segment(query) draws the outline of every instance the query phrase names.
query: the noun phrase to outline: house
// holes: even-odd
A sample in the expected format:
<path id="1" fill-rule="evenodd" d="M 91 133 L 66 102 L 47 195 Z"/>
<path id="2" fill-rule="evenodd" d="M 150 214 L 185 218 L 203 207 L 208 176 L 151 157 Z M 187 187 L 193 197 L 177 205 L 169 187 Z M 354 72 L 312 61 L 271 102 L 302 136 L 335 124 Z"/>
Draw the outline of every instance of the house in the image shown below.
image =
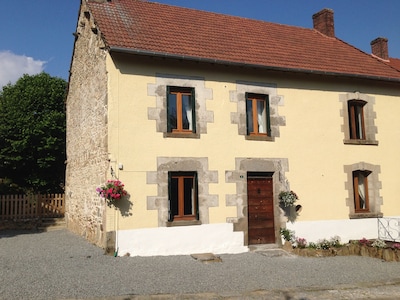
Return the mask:
<path id="1" fill-rule="evenodd" d="M 400 167 L 400 119 L 396 116 L 400 108 L 400 60 L 389 58 L 386 38 L 378 38 L 372 42 L 372 54 L 366 53 L 335 37 L 333 11 L 325 8 L 313 16 L 314 28 L 301 28 L 138 0 L 82 0 L 78 18 L 66 105 L 67 113 L 66 221 L 69 229 L 111 252 L 121 255 L 143 256 L 200 253 L 241 253 L 254 246 L 268 244 L 279 247 L 282 243 L 279 229 L 288 228 L 309 241 L 338 236 L 343 240 L 378 237 L 377 218 L 400 218 L 398 171 Z M 110 179 L 119 179 L 129 194 L 110 207 L 95 189 Z M 279 193 L 291 190 L 299 196 L 295 206 L 284 207 L 280 201 Z"/>

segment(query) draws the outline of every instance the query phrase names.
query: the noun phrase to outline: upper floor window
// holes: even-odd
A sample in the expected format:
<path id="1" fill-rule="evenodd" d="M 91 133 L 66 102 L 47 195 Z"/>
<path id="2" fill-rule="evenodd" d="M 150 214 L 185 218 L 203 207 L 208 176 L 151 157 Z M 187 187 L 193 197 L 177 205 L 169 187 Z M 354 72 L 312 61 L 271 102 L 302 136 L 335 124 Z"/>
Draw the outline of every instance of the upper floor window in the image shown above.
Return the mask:
<path id="1" fill-rule="evenodd" d="M 185 87 L 167 87 L 167 117 L 168 123 L 167 128 L 168 132 L 173 133 L 195 133 L 196 131 L 195 127 L 196 121 L 195 108 L 194 89 Z"/>
<path id="2" fill-rule="evenodd" d="M 366 103 L 365 101 L 359 100 L 350 100 L 352 101 L 348 101 L 348 109 L 349 121 L 350 139 L 354 139 L 365 140 L 366 138 L 365 130 L 364 111 L 364 107 Z"/>
<path id="3" fill-rule="evenodd" d="M 357 145 L 378 145 L 378 141 L 376 139 L 377 127 L 375 124 L 376 116 L 377 116 L 374 108 L 375 104 L 375 98 L 371 96 L 357 92 L 352 93 L 340 94 L 339 99 L 342 104 L 340 114 L 343 118 L 343 122 L 341 128 L 344 135 L 344 144 Z"/>
<path id="4" fill-rule="evenodd" d="M 368 184 L 368 175 L 372 172 L 368 171 L 364 171 L 356 170 L 358 171 L 353 171 L 353 180 L 354 202 L 355 213 L 362 212 L 368 212 L 370 211 L 369 207 Z"/>
<path id="5" fill-rule="evenodd" d="M 197 180 L 197 172 L 169 172 L 169 221 L 189 220 L 199 220 L 198 205 Z"/>
<path id="6" fill-rule="evenodd" d="M 268 95 L 256 94 L 250 93 L 246 93 L 246 109 L 247 135 L 262 135 L 271 136 L 270 122 L 269 111 L 269 106 Z"/>

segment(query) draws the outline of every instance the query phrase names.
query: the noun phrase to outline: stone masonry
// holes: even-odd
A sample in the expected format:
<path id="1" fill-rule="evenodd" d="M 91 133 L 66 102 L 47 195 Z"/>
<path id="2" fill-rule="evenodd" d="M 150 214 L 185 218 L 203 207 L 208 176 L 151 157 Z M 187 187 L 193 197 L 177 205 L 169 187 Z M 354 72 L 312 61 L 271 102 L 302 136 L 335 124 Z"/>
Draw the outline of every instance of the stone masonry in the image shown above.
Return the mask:
<path id="1" fill-rule="evenodd" d="M 96 194 L 96 188 L 105 182 L 109 168 L 109 162 L 107 150 L 107 83 L 106 60 L 107 52 L 104 44 L 84 1 L 82 1 L 75 37 L 75 43 L 70 72 L 68 97 L 66 101 L 67 119 L 67 157 L 65 194 L 66 200 L 66 217 L 67 227 L 72 231 L 82 236 L 100 247 L 107 248 L 107 236 L 105 220 L 106 202 Z"/>

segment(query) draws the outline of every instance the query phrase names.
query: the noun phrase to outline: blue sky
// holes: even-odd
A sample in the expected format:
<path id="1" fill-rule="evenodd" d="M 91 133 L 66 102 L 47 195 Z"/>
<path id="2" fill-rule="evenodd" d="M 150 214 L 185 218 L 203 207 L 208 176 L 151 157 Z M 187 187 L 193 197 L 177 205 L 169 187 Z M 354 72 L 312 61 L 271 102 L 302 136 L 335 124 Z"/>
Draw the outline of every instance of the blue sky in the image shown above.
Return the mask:
<path id="1" fill-rule="evenodd" d="M 13 83 L 25 73 L 34 74 L 44 71 L 51 75 L 63 78 L 67 81 L 74 40 L 72 34 L 75 30 L 80 0 L 4 0 L 0 15 L 0 82 L 0 87 L 9 82 Z M 377 37 L 386 37 L 389 41 L 389 56 L 400 58 L 400 0 L 394 0 L 153 0 L 156 2 L 192 8 L 255 19 L 308 28 L 312 28 L 312 15 L 324 8 L 330 8 L 334 10 L 335 18 L 335 32 L 337 37 L 370 54 L 370 42 Z"/>

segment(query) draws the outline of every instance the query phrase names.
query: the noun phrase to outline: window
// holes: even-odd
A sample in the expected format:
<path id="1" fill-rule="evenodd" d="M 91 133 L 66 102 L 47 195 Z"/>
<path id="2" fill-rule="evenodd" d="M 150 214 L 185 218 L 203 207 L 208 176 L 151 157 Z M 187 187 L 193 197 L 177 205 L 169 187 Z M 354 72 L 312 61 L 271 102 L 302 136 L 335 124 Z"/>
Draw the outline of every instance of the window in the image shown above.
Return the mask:
<path id="1" fill-rule="evenodd" d="M 349 215 L 350 219 L 373 218 L 382 217 L 381 206 L 383 203 L 383 199 L 380 195 L 380 191 L 382 187 L 382 184 L 379 179 L 379 174 L 381 173 L 380 166 L 371 164 L 364 162 L 360 162 L 350 165 L 345 165 L 344 170 L 347 175 L 347 179 L 345 183 L 345 187 L 347 191 L 347 196 L 345 202 L 349 209 Z"/>
<path id="2" fill-rule="evenodd" d="M 354 200 L 354 204 L 355 212 L 369 212 L 369 208 L 368 185 L 368 181 L 367 177 L 372 172 L 368 171 L 362 171 L 356 170 L 358 171 L 353 171 L 353 180 Z"/>
<path id="3" fill-rule="evenodd" d="M 377 115 L 374 107 L 376 102 L 374 97 L 356 91 L 352 93 L 340 94 L 339 97 L 339 101 L 343 104 L 339 114 L 344 118 L 341 129 L 344 134 L 344 144 L 355 145 L 379 145 L 378 141 L 376 140 L 376 136 L 378 129 L 375 123 L 376 117 Z"/>
<path id="4" fill-rule="evenodd" d="M 198 206 L 197 183 L 197 172 L 169 172 L 169 221 L 189 220 L 199 220 Z"/>
<path id="5" fill-rule="evenodd" d="M 246 109 L 247 135 L 262 135 L 271 136 L 270 124 L 269 111 L 269 106 L 268 95 L 255 94 L 251 93 L 246 93 Z"/>
<path id="6" fill-rule="evenodd" d="M 350 139 L 352 139 L 365 140 L 366 138 L 365 130 L 364 113 L 364 106 L 367 102 L 360 100 L 350 100 L 352 101 L 348 101 L 348 109 L 349 121 Z"/>
<path id="7" fill-rule="evenodd" d="M 231 124 L 237 124 L 238 134 L 248 141 L 259 141 L 274 142 L 276 138 L 280 138 L 280 128 L 286 125 L 286 117 L 279 114 L 279 106 L 284 106 L 284 97 L 277 95 L 277 88 L 276 84 L 260 82 L 236 81 L 236 89 L 230 91 L 230 101 L 237 103 L 237 112 L 231 112 Z"/>
<path id="8" fill-rule="evenodd" d="M 167 128 L 168 132 L 177 133 L 195 133 L 195 125 L 196 121 L 195 114 L 194 88 L 178 87 L 167 87 L 167 110 L 168 124 Z"/>

